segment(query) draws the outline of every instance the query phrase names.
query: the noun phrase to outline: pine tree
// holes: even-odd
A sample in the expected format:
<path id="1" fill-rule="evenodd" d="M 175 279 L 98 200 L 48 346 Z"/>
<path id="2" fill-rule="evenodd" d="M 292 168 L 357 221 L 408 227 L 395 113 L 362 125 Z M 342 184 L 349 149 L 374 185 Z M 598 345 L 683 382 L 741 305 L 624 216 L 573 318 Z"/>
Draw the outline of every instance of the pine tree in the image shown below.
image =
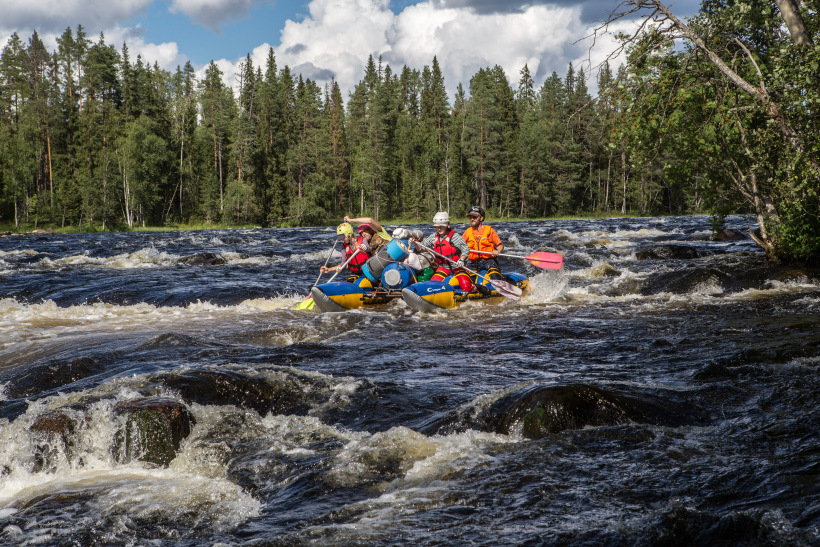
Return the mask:
<path id="1" fill-rule="evenodd" d="M 421 105 L 420 117 L 421 121 L 420 129 L 426 137 L 421 158 L 424 168 L 426 186 L 435 192 L 438 197 L 438 208 L 449 211 L 451 207 L 451 195 L 450 180 L 447 159 L 449 115 L 449 105 L 444 81 L 437 58 L 434 56 L 431 70 L 425 67 L 422 78 Z M 428 204 L 426 212 L 430 212 Z"/>
<path id="2" fill-rule="evenodd" d="M 509 213 L 517 185 L 515 163 L 515 134 L 517 122 L 515 116 L 513 95 L 502 69 L 497 66 L 492 69 L 481 69 L 470 81 L 470 97 L 465 114 L 463 143 L 464 151 L 474 184 L 475 199 L 482 208 L 488 209 L 490 205 L 495 205 L 499 215 Z"/>
<path id="3" fill-rule="evenodd" d="M 313 225 L 329 217 L 332 204 L 332 188 L 328 174 L 330 163 L 330 152 L 327 127 L 327 118 L 322 111 L 321 89 L 309 79 L 304 82 L 300 76 L 296 91 L 296 120 L 300 129 L 295 145 L 289 151 L 289 159 L 290 171 L 296 175 L 297 193 L 296 199 L 292 204 L 291 214 L 297 218 L 300 225 Z"/>
<path id="4" fill-rule="evenodd" d="M 328 98 L 325 105 L 325 110 L 327 117 L 328 144 L 330 149 L 329 177 L 333 183 L 334 211 L 347 211 L 349 179 L 349 169 L 346 158 L 346 151 L 347 147 L 344 123 L 344 107 L 341 93 L 338 83 L 333 79 Z"/>
<path id="5" fill-rule="evenodd" d="M 206 70 L 204 80 L 200 82 L 199 87 L 202 125 L 208 129 L 212 145 L 212 170 L 202 196 L 206 202 L 205 211 L 205 218 L 209 221 L 214 221 L 222 218 L 224 210 L 226 174 L 229 167 L 226 160 L 230 149 L 231 126 L 235 104 L 230 89 L 225 86 L 222 81 L 222 72 L 212 60 Z"/>
<path id="6" fill-rule="evenodd" d="M 7 216 L 14 219 L 15 227 L 25 222 L 28 209 L 26 180 L 32 169 L 31 155 L 26 153 L 28 148 L 25 141 L 25 134 L 21 127 L 21 113 L 26 100 L 28 87 L 24 75 L 25 47 L 17 33 L 13 33 L 3 50 L 0 59 L 0 69 L 3 75 L 0 90 L 2 97 L 3 120 L 2 129 L 3 137 L 0 141 L 2 148 L 2 176 L 4 204 Z"/>
<path id="7" fill-rule="evenodd" d="M 519 207 L 517 213 L 521 218 L 531 216 L 538 211 L 540 195 L 539 189 L 547 177 L 548 163 L 547 164 L 548 153 L 545 143 L 537 105 L 534 83 L 526 64 L 521 72 L 516 100 L 516 107 L 518 118 L 520 122 L 518 143 L 520 184 L 519 189 Z"/>

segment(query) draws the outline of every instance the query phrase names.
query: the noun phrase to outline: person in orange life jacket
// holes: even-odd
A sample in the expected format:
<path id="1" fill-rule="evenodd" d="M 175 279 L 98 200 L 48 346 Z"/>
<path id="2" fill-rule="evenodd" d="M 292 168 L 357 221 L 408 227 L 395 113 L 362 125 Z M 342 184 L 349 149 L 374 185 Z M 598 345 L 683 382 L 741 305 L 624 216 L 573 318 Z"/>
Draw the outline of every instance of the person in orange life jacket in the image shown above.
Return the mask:
<path id="1" fill-rule="evenodd" d="M 469 253 L 469 248 L 462 236 L 450 227 L 449 213 L 445 212 L 437 212 L 433 219 L 433 225 L 437 232 L 426 237 L 421 244 L 452 260 L 455 264 L 436 255 L 437 268 L 431 279 L 439 281 L 452 274 L 458 280 L 459 286 L 464 292 L 476 292 L 468 273 L 463 269 L 464 263 Z M 417 249 L 421 248 L 416 244 Z"/>
<path id="2" fill-rule="evenodd" d="M 320 272 L 322 273 L 339 271 L 341 267 L 347 260 L 351 258 L 357 249 L 361 251 L 347 264 L 346 268 L 350 273 L 347 281 L 352 283 L 362 275 L 362 266 L 370 256 L 371 250 L 366 238 L 362 236 L 354 237 L 353 228 L 351 224 L 344 222 L 337 227 L 337 241 L 342 241 L 344 253 L 340 264 L 332 267 L 320 266 Z"/>
<path id="3" fill-rule="evenodd" d="M 392 238 L 382 226 L 376 221 L 370 217 L 352 218 L 345 216 L 343 221 L 347 222 L 360 223 L 357 229 L 358 234 L 365 237 L 370 245 L 371 249 L 371 254 L 376 254 L 380 248 L 390 242 Z"/>
<path id="4" fill-rule="evenodd" d="M 472 251 L 492 252 L 492 256 L 470 252 L 468 266 L 475 271 L 487 271 L 486 278 L 503 280 L 496 257 L 503 251 L 504 247 L 497 233 L 491 226 L 484 224 L 485 214 L 484 209 L 478 206 L 472 206 L 467 213 L 471 226 L 465 230 L 463 238 Z"/>

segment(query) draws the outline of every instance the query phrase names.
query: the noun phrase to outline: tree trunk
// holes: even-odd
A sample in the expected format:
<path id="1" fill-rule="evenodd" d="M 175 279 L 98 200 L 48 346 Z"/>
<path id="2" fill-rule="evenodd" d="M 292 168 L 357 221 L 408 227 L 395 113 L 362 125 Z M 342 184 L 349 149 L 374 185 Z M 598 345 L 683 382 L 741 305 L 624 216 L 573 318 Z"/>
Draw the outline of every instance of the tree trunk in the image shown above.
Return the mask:
<path id="1" fill-rule="evenodd" d="M 794 0 L 776 0 L 777 5 L 788 28 L 791 37 L 794 44 L 800 46 L 812 46 L 813 42 L 810 34 L 807 30 L 797 4 Z"/>
<path id="2" fill-rule="evenodd" d="M 627 187 L 626 164 L 626 156 L 625 151 L 622 151 L 621 156 L 622 171 L 623 193 L 623 199 L 621 211 L 622 214 L 626 214 L 627 192 Z"/>

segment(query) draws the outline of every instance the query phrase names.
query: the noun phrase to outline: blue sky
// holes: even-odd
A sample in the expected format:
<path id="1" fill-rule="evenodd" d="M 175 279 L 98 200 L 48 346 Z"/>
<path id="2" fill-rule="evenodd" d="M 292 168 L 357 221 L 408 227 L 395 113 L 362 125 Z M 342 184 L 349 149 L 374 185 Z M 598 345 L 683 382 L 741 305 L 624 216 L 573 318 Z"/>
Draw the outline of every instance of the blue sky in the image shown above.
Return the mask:
<path id="1" fill-rule="evenodd" d="M 270 47 L 274 49 L 280 68 L 286 64 L 294 71 L 325 85 L 332 77 L 348 92 L 361 78 L 368 55 L 380 56 L 397 72 L 403 65 L 420 69 L 437 57 L 451 94 L 459 82 L 468 87 L 470 77 L 480 68 L 501 65 L 514 87 L 525 63 L 539 84 L 554 71 L 563 77 L 570 63 L 592 73 L 614 47 L 611 35 L 600 37 L 594 45 L 584 38 L 619 4 L 609 0 L 422 0 L 61 0 L 56 11 L 53 0 L 0 0 L 0 46 L 16 31 L 26 42 L 35 28 L 52 49 L 56 38 L 68 27 L 83 26 L 94 41 L 104 32 L 107 43 L 127 43 L 133 61 L 138 53 L 147 61 L 172 71 L 189 60 L 200 75 L 212 59 L 224 73 L 225 82 L 231 84 L 239 65 L 249 53 L 257 66 L 263 64 Z M 678 0 L 672 7 L 681 16 L 691 15 L 697 8 L 697 0 Z M 635 23 L 621 20 L 615 30 L 630 31 Z"/>

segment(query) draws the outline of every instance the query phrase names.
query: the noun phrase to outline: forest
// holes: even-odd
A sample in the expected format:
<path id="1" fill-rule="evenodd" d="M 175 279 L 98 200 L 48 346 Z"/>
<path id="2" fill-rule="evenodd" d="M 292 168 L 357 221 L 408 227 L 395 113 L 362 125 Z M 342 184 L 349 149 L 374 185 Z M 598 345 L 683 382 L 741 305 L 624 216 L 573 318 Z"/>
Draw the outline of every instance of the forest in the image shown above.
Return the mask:
<path id="1" fill-rule="evenodd" d="M 263 67 L 254 65 L 249 54 L 241 64 L 235 85 L 228 87 L 218 66 L 212 61 L 198 80 L 190 62 L 172 72 L 130 56 L 127 44 L 116 46 L 87 36 L 82 26 L 66 29 L 51 51 L 35 32 L 25 40 L 15 33 L 3 47 L 0 63 L 0 223 L 16 227 L 111 229 L 198 223 L 271 226 L 309 226 L 335 223 L 345 214 L 426 223 L 435 211 L 446 210 L 458 217 L 472 204 L 482 205 L 493 219 L 593 215 L 713 215 L 716 225 L 729 212 L 756 215 L 761 225 L 755 237 L 773 258 L 805 260 L 820 255 L 818 108 L 818 24 L 813 2 L 706 0 L 697 16 L 684 24 L 656 0 L 631 0 L 620 15 L 640 15 L 647 24 L 633 36 L 621 35 L 625 60 L 614 72 L 606 62 L 594 70 L 569 65 L 563 77 L 554 72 L 537 87 L 527 65 L 511 76 L 499 66 L 480 69 L 449 98 L 437 58 L 420 70 L 404 66 L 396 70 L 371 55 L 362 79 L 345 98 L 336 82 L 322 87 L 278 64 L 272 48 Z M 803 43 L 783 18 L 781 4 L 791 5 L 803 27 Z M 589 94 L 588 77 L 596 77 L 596 97 Z"/>

